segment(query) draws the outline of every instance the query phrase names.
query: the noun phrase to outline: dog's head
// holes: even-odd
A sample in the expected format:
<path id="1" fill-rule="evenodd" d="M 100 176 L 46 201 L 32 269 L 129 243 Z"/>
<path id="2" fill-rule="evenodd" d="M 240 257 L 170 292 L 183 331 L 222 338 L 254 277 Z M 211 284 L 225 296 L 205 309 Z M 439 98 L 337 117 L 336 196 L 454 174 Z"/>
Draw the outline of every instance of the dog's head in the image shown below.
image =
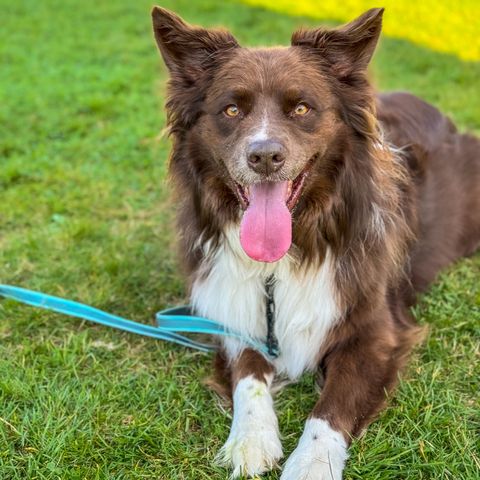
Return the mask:
<path id="1" fill-rule="evenodd" d="M 218 30 L 208 30 L 191 26 L 169 11 L 156 7 L 152 11 L 155 37 L 171 76 L 168 109 L 170 126 L 177 140 L 189 142 L 193 170 L 210 172 L 236 195 L 239 211 L 244 211 L 241 226 L 241 243 L 248 256 L 260 261 L 276 261 L 284 255 L 290 246 L 292 234 L 292 211 L 308 201 L 309 192 L 315 189 L 317 202 L 321 199 L 326 202 L 334 192 L 334 177 L 340 167 L 338 149 L 347 132 L 359 138 L 369 136 L 371 127 L 363 114 L 371 103 L 365 72 L 380 34 L 383 9 L 372 9 L 344 27 L 332 30 L 301 30 L 293 33 L 291 46 L 287 48 L 243 49 L 229 32 Z"/>

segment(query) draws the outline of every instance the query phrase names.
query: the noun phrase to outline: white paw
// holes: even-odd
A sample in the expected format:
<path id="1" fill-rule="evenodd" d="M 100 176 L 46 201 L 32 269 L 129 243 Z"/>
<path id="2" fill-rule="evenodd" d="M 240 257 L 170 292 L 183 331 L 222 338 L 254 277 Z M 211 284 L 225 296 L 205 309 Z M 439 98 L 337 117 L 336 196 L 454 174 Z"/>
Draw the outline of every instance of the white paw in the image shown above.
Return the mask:
<path id="1" fill-rule="evenodd" d="M 233 468 L 232 477 L 237 477 L 242 475 L 250 477 L 261 474 L 273 468 L 283 455 L 281 443 L 279 437 L 277 418 L 273 409 L 273 402 L 267 386 L 252 377 L 248 377 L 239 382 L 234 394 L 234 416 L 229 437 L 217 456 L 217 460 L 222 464 Z"/>
<path id="2" fill-rule="evenodd" d="M 306 422 L 306 427 L 297 447 L 288 459 L 284 467 L 281 480 L 342 480 L 342 475 L 346 460 L 348 456 L 346 443 L 342 434 L 332 429 L 327 421 L 319 419 L 311 419 Z"/>
<path id="3" fill-rule="evenodd" d="M 245 424 L 245 431 L 232 432 L 218 455 L 218 459 L 222 464 L 227 465 L 233 468 L 232 477 L 237 477 L 242 475 L 251 477 L 255 475 L 261 474 L 272 469 L 283 455 L 282 451 L 282 447 L 276 431 L 270 428 L 256 424 Z"/>

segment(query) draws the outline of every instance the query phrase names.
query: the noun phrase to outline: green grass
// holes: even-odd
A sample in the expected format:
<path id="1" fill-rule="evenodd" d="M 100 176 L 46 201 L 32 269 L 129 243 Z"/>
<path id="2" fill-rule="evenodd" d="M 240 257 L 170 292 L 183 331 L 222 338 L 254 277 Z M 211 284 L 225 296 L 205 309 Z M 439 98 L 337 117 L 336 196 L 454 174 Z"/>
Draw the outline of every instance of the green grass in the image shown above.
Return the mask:
<path id="1" fill-rule="evenodd" d="M 150 31 L 150 1 L 14 1 L 0 0 L 2 15 L 0 34 L 0 281 L 77 299 L 143 322 L 151 322 L 156 309 L 184 302 L 185 289 L 175 258 L 176 239 L 173 230 L 173 216 L 165 174 L 169 144 L 159 136 L 165 120 L 162 108 L 165 77 Z M 204 354 L 118 332 L 2 300 L 0 304 L 0 479 L 226 479 L 227 472 L 213 464 L 214 455 L 228 435 L 229 415 L 200 380 L 208 375 L 210 358 Z M 444 273 L 415 310 L 419 322 L 430 325 L 428 340 L 415 354 L 385 412 L 353 446 L 346 479 L 479 479 L 480 421 L 479 417 L 480 255 L 461 262 Z M 415 92 L 448 112 L 461 127 L 480 133 L 479 84 L 480 64 L 418 46 L 406 40 L 385 37 L 372 69 L 377 85 L 383 89 L 401 88 Z M 286 43 L 294 26 L 319 22 L 231 2 L 171 0 L 161 2 L 197 24 L 226 24 L 246 45 Z M 286 454 L 293 449 L 315 397 L 311 375 L 283 391 L 276 400 Z M 265 478 L 278 479 L 276 471 Z M 323 17 L 319 3 L 317 17 Z"/>

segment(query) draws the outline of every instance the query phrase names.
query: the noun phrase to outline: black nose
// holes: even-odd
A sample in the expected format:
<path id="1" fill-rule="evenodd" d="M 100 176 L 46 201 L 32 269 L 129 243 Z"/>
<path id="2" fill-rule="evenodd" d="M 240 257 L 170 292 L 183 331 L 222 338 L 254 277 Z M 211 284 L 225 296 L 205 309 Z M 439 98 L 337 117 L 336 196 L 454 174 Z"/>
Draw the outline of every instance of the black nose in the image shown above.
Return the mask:
<path id="1" fill-rule="evenodd" d="M 279 141 L 268 139 L 269 140 L 256 141 L 251 144 L 250 145 L 247 152 L 247 157 L 248 163 L 251 169 L 258 173 L 268 175 L 279 170 L 285 162 L 285 149 Z"/>

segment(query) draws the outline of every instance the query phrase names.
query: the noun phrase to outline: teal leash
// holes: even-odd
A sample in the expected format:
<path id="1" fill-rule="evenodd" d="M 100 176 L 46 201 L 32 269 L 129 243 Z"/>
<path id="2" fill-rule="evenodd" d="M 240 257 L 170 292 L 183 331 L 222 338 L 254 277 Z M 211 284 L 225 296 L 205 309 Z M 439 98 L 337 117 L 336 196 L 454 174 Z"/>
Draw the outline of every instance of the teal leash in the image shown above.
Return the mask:
<path id="1" fill-rule="evenodd" d="M 237 333 L 225 329 L 223 325 L 215 321 L 193 315 L 190 306 L 176 307 L 160 311 L 156 315 L 157 326 L 147 325 L 120 317 L 81 303 L 14 286 L 0 284 L 0 296 L 39 308 L 46 309 L 128 332 L 171 342 L 206 352 L 216 351 L 218 347 L 212 344 L 207 344 L 196 341 L 177 332 L 227 336 L 239 339 L 251 347 L 270 357 L 275 358 L 278 354 L 277 350 L 272 350 L 271 346 L 245 337 Z"/>

